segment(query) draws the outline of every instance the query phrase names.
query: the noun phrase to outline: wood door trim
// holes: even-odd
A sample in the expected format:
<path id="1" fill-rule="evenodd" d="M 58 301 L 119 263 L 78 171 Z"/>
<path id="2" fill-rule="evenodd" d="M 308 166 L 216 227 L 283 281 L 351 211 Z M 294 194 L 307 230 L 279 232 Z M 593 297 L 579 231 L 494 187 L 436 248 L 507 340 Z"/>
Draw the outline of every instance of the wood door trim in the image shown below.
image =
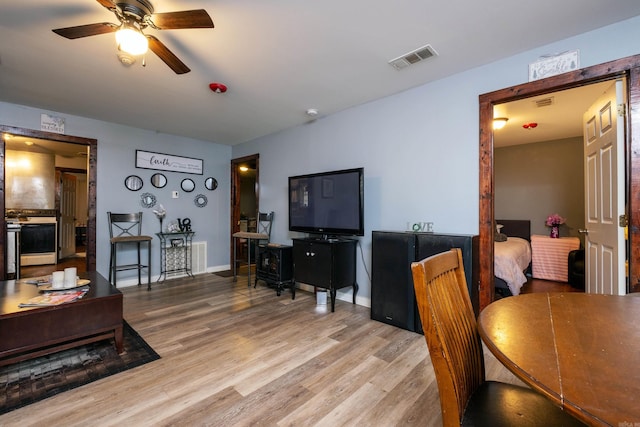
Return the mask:
<path id="1" fill-rule="evenodd" d="M 237 231 L 239 231 L 240 209 L 240 176 L 238 172 L 238 167 L 244 163 L 255 163 L 255 186 L 256 208 L 259 213 L 259 154 L 254 154 L 230 160 L 231 162 L 231 168 L 230 215 L 229 253 L 230 266 L 233 271 L 233 234 Z"/>
<path id="2" fill-rule="evenodd" d="M 479 156 L 479 279 L 480 311 L 492 302 L 494 297 L 494 244 L 493 239 L 494 201 L 493 138 L 493 109 L 495 105 L 544 94 L 587 85 L 593 83 L 623 77 L 628 79 L 628 96 L 626 148 L 627 174 L 627 211 L 629 218 L 629 280 L 631 292 L 640 292 L 640 234 L 640 142 L 639 138 L 640 134 L 640 55 L 635 55 L 532 82 L 522 84 L 480 95 L 479 100 L 480 129 Z"/>
<path id="3" fill-rule="evenodd" d="M 86 265 L 87 271 L 96 271 L 96 220 L 97 198 L 97 140 L 89 138 L 60 134 L 23 128 L 3 125 L 0 125 L 0 134 L 8 133 L 8 134 L 24 136 L 66 143 L 72 143 L 89 147 L 89 168 L 86 172 L 87 174 L 88 196 L 88 208 L 86 256 Z M 0 156 L 3 160 L 0 163 L 0 189 L 3 195 L 0 199 L 0 212 L 2 212 L 0 223 L 0 260 L 5 260 L 6 229 L 6 225 L 4 213 L 5 209 L 5 202 L 4 198 L 5 190 L 5 143 L 4 138 L 0 138 Z M 6 269 L 5 262 L 0 262 L 0 278 L 6 278 Z"/>

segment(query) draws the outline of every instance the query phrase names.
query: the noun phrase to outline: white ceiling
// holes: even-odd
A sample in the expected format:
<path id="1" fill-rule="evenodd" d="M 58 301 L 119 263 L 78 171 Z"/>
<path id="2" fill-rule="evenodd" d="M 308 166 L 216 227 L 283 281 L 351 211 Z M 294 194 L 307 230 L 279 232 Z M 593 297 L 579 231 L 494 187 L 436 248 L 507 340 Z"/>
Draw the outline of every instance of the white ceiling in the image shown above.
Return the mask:
<path id="1" fill-rule="evenodd" d="M 504 128 L 494 131 L 494 147 L 501 147 L 577 137 L 583 136 L 583 115 L 596 100 L 601 95 L 612 85 L 614 81 L 606 81 L 577 88 L 524 99 L 494 106 L 494 117 L 508 118 L 507 123 Z M 529 126 L 535 122 L 535 127 Z"/>
<path id="2" fill-rule="evenodd" d="M 128 68 L 118 62 L 113 34 L 69 40 L 52 33 L 51 29 L 100 22 L 118 23 L 114 15 L 94 0 L 18 0 L 0 2 L 0 100 L 178 135 L 233 145 L 308 122 L 307 109 L 318 108 L 320 117 L 405 90 L 477 66 L 640 14 L 639 0 L 539 0 L 534 3 L 498 0 L 473 1 L 377 0 L 330 0 L 311 2 L 295 0 L 155 0 L 156 13 L 205 8 L 212 17 L 215 29 L 145 30 L 147 34 L 155 35 L 193 71 L 177 76 L 153 54 L 147 55 L 145 68 L 138 63 Z M 388 61 L 427 44 L 431 45 L 440 55 L 397 72 Z M 212 82 L 222 82 L 230 88 L 224 95 L 211 92 L 207 86 Z"/>

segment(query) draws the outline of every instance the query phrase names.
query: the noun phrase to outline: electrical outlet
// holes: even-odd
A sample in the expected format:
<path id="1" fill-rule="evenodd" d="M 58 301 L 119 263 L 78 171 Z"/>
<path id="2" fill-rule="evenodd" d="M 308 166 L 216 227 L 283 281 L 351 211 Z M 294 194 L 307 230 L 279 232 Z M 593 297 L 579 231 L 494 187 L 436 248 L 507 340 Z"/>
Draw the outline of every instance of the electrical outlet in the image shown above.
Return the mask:
<path id="1" fill-rule="evenodd" d="M 179 192 L 177 191 L 172 191 L 172 198 L 176 199 L 179 198 Z"/>

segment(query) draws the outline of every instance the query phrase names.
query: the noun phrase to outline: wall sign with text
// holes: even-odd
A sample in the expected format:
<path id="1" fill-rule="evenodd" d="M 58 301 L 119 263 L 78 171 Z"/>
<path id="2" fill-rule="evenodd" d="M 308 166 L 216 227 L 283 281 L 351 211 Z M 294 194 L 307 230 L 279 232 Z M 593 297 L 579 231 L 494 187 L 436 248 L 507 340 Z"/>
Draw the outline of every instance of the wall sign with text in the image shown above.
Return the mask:
<path id="1" fill-rule="evenodd" d="M 186 173 L 203 175 L 203 160 L 192 158 L 172 155 L 138 150 L 136 150 L 136 168 L 159 170 Z"/>

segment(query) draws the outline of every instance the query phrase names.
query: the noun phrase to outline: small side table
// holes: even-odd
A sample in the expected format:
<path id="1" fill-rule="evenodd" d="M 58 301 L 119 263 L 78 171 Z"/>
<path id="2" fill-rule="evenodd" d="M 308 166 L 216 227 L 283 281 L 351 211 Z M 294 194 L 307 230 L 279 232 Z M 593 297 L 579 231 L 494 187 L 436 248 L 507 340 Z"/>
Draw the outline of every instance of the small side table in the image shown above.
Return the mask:
<path id="1" fill-rule="evenodd" d="M 531 235 L 532 264 L 532 274 L 534 278 L 550 280 L 562 282 L 568 282 L 568 256 L 569 252 L 580 248 L 580 240 L 576 237 L 568 237 L 552 238 L 548 236 L 540 235 Z"/>
<path id="2" fill-rule="evenodd" d="M 258 246 L 256 258 L 256 275 L 254 287 L 256 287 L 258 280 L 262 280 L 271 286 L 275 286 L 277 296 L 280 296 L 282 291 L 286 287 L 290 287 L 292 294 L 292 299 L 295 299 L 295 283 L 293 277 L 293 267 L 292 246 L 270 243 Z"/>
<path id="3" fill-rule="evenodd" d="M 188 276 L 193 277 L 192 270 L 192 242 L 195 232 L 192 231 L 184 232 L 156 233 L 160 241 L 161 270 L 158 282 L 166 280 L 168 273 L 176 273 L 183 272 Z"/>

